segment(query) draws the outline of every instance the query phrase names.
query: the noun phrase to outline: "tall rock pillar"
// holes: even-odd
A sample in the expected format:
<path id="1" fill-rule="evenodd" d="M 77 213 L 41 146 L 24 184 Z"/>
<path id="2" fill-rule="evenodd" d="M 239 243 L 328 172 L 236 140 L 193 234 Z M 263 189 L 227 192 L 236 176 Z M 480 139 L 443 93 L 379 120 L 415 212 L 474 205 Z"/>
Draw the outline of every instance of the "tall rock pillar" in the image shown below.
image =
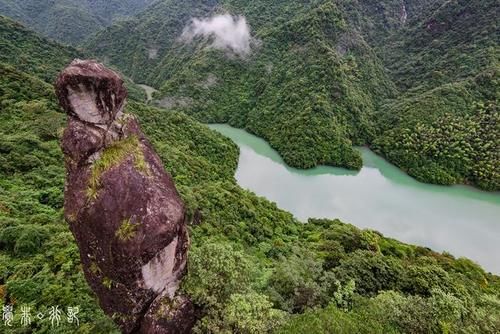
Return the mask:
<path id="1" fill-rule="evenodd" d="M 68 115 L 68 122 L 62 138 L 62 145 L 67 173 L 65 191 L 65 217 L 78 244 L 85 277 L 98 298 L 101 308 L 114 320 L 124 333 L 188 333 L 194 322 L 192 303 L 176 290 L 185 271 L 189 242 L 185 218 L 185 208 L 171 177 L 165 170 L 160 159 L 143 133 L 134 117 L 123 112 L 127 94 L 123 81 L 116 73 L 93 61 L 74 60 L 59 76 L 56 85 L 56 91 L 60 104 Z"/>

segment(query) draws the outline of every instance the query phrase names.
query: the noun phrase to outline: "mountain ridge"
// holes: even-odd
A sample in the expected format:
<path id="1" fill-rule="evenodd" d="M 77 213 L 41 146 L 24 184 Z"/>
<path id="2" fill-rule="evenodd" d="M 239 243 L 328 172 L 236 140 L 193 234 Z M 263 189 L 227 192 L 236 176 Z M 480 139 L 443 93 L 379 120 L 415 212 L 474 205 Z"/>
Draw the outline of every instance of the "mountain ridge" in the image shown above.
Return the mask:
<path id="1" fill-rule="evenodd" d="M 23 23 L 44 35 L 60 42 L 76 45 L 89 35 L 95 33 L 106 26 L 110 25 L 114 20 L 127 17 L 138 13 L 156 0 L 86 0 L 82 1 L 70 0 L 26 0 L 22 1 L 4 0 L 0 0 L 0 14 L 9 16 Z"/>

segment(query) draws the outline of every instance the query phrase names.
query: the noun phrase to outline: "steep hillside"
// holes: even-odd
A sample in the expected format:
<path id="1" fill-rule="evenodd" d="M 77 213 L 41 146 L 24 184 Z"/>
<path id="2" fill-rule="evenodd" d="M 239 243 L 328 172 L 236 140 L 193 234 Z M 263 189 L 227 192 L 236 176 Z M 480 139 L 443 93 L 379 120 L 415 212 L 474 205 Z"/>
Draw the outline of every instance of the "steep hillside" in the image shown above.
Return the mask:
<path id="1" fill-rule="evenodd" d="M 6 15 L 51 38 L 64 43 L 77 44 L 89 35 L 96 32 L 112 23 L 116 19 L 123 18 L 137 13 L 146 7 L 155 0 L 89 0 L 82 1 L 72 0 L 27 0 L 23 1 L 7 0 L 0 0 L 0 14 Z"/>
<path id="2" fill-rule="evenodd" d="M 143 73 L 141 79 L 161 88 L 161 104 L 165 107 L 176 106 L 206 122 L 227 122 L 247 129 L 267 139 L 283 156 L 289 165 L 306 168 L 321 163 L 360 169 L 362 159 L 352 148 L 352 144 L 364 144 L 373 132 L 370 115 L 384 96 L 390 96 L 394 90 L 375 55 L 359 33 L 351 29 L 342 11 L 335 4 L 312 1 L 303 6 L 296 2 L 274 2 L 263 17 L 257 13 L 270 2 L 255 2 L 249 5 L 238 1 L 212 2 L 198 9 L 200 14 L 194 13 L 191 5 L 174 1 L 159 3 L 155 6 L 166 8 L 183 6 L 184 16 L 177 16 L 176 31 L 164 30 L 163 34 L 171 33 L 169 49 L 144 72 L 124 58 L 117 66 L 127 72 L 130 68 Z M 250 42 L 254 49 L 248 57 L 229 55 L 225 51 L 207 47 L 208 41 L 200 40 L 200 44 L 186 44 L 178 38 L 192 16 L 205 16 L 209 13 L 223 13 L 229 9 L 238 14 L 244 14 L 255 31 Z M 97 43 L 108 32 L 104 32 L 89 43 L 90 48 L 106 59 L 108 52 L 120 39 L 116 36 Z M 144 26 L 135 27 L 134 22 L 128 22 L 137 34 L 145 34 Z M 132 51 L 140 63 L 147 53 L 142 52 Z M 156 16 L 148 9 L 143 16 L 155 21 Z M 112 40 L 111 47 L 105 43 Z M 112 52 L 117 58 L 120 53 Z"/>
<path id="3" fill-rule="evenodd" d="M 376 148 L 393 162 L 421 181 L 443 184 L 471 183 L 489 190 L 500 190 L 500 173 L 497 168 L 500 164 L 500 140 L 498 102 L 500 95 L 500 48 L 498 44 L 500 31 L 496 22 L 499 13 L 497 1 L 487 1 L 478 2 L 462 1 L 448 1 L 427 16 L 389 37 L 379 51 L 389 73 L 402 92 L 397 100 L 388 101 L 380 108 L 377 117 L 380 134 L 374 142 Z"/>
<path id="4" fill-rule="evenodd" d="M 38 78 L 50 84 L 54 82 L 58 72 L 62 69 L 75 58 L 86 58 L 86 52 L 69 46 L 63 46 L 57 43 L 47 39 L 28 29 L 19 23 L 0 15 L 0 64 L 5 65 L 9 65 L 17 70 Z M 126 79 L 126 82 L 130 97 L 138 101 L 143 101 L 147 98 L 143 89 L 134 84 L 130 79 Z"/>
<path id="5" fill-rule="evenodd" d="M 311 0 L 298 2 L 282 1 L 253 1 L 255 2 L 228 0 L 210 0 L 194 1 L 162 0 L 155 3 L 142 13 L 129 20 L 120 21 L 87 40 L 85 46 L 96 54 L 119 68 L 138 82 L 151 82 L 150 76 L 157 75 L 156 68 L 171 50 L 172 46 L 181 35 L 183 30 L 192 18 L 209 16 L 215 13 L 223 13 L 227 11 L 245 15 L 251 24 L 262 29 L 271 27 L 275 24 L 283 23 L 300 13 L 312 8 L 323 0 Z"/>
<path id="6" fill-rule="evenodd" d="M 498 127 L 495 108 L 498 98 L 498 62 L 499 56 L 497 15 L 498 7 L 494 0 L 477 2 L 433 0 L 339 1 L 254 1 L 250 3 L 235 0 L 205 1 L 201 4 L 167 0 L 157 3 L 134 20 L 122 22 L 105 30 L 87 43 L 88 48 L 138 81 L 149 83 L 161 90 L 155 97 L 163 107 L 181 110 L 205 122 L 226 122 L 246 129 L 268 140 L 291 166 L 306 168 L 322 163 L 357 169 L 361 160 L 350 147 L 354 145 L 369 145 L 420 181 L 444 184 L 470 183 L 489 190 L 500 190 L 500 176 L 494 167 L 498 161 L 499 131 L 471 133 L 464 124 L 470 121 L 477 125 L 487 122 L 492 130 Z M 239 24 L 237 15 L 244 15 L 250 30 L 250 52 L 242 55 L 229 48 L 221 49 L 219 40 L 210 24 L 229 24 L 218 17 L 217 21 L 203 20 L 190 23 L 192 18 L 204 18 L 227 13 L 235 15 L 230 24 Z M 430 135 L 441 153 L 428 149 L 422 134 L 410 144 L 404 144 L 403 133 L 420 133 L 416 125 L 439 129 L 439 122 L 447 122 L 448 115 L 457 124 L 448 135 Z M 477 117 L 477 104 L 486 106 L 492 116 L 486 120 Z M 198 28 L 195 36 L 185 36 Z"/>
<path id="7" fill-rule="evenodd" d="M 162 60 L 167 52 L 178 37 L 191 17 L 207 16 L 212 10 L 218 0 L 205 0 L 201 1 L 189 0 L 185 1 L 169 0 L 163 0 L 155 3 L 147 10 L 132 19 L 120 21 L 87 40 L 84 46 L 95 54 L 109 63 L 119 68 L 136 82 L 147 83 L 147 77 L 153 73 L 156 65 Z"/>
<path id="8" fill-rule="evenodd" d="M 498 2 L 491 0 L 476 2 L 459 0 L 457 1 L 447 1 L 432 11 L 405 26 L 387 39 L 383 40 L 384 44 L 379 46 L 379 52 L 387 68 L 392 75 L 396 83 L 403 91 L 410 90 L 415 91 L 435 88 L 440 85 L 473 77 L 483 70 L 498 65 L 499 55 L 498 37 L 500 32 L 496 21 L 499 14 Z"/>
<path id="9" fill-rule="evenodd" d="M 291 1 L 271 1 L 261 0 L 252 2 L 237 0 L 208 0 L 196 1 L 160 0 L 142 13 L 129 20 L 125 20 L 111 26 L 87 41 L 86 46 L 97 54 L 108 59 L 110 63 L 117 65 L 136 80 L 145 81 L 150 73 L 154 73 L 153 67 L 166 55 L 191 18 L 207 17 L 215 13 L 230 13 L 236 15 L 245 15 L 253 31 L 261 31 L 279 26 L 327 1 L 323 0 Z M 401 18 L 403 7 L 408 20 L 412 19 L 427 12 L 432 4 L 441 2 L 445 0 L 419 0 L 403 1 L 399 0 L 373 1 L 333 1 L 346 12 L 346 16 L 356 29 L 363 32 L 367 36 L 375 36 L 386 35 L 395 29 L 405 25 Z M 127 55 L 129 60 L 120 57 L 121 53 Z"/>
<path id="10" fill-rule="evenodd" d="M 83 56 L 82 52 L 70 47 L 64 47 L 48 40 L 27 29 L 20 24 L 4 16 L 0 16 L 0 62 L 6 64 L 10 64 L 20 71 L 29 73 L 48 82 L 55 80 L 57 73 L 73 59 Z"/>

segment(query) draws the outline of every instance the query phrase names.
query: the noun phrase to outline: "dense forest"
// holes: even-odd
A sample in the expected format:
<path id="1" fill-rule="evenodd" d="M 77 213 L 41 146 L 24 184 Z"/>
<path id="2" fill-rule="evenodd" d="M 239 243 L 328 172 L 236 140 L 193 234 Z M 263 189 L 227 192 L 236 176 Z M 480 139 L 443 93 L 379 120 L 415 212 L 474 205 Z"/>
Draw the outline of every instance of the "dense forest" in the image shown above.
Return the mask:
<path id="1" fill-rule="evenodd" d="M 471 184 L 487 190 L 500 190 L 500 175 L 495 168 L 500 162 L 499 131 L 489 131 L 498 128 L 497 105 L 499 88 L 498 8 L 496 1 L 393 0 L 379 1 L 260 1 L 214 0 L 198 2 L 165 0 L 157 2 L 132 20 L 123 21 L 100 32 L 85 43 L 87 48 L 137 81 L 146 83 L 160 90 L 155 97 L 159 106 L 185 112 L 204 122 L 224 122 L 247 130 L 267 140 L 291 166 L 305 168 L 323 164 L 359 169 L 362 161 L 351 145 L 368 145 L 420 181 L 447 185 L 461 183 Z M 251 33 L 251 52 L 243 57 L 230 51 L 213 48 L 213 36 L 195 37 L 195 43 L 187 43 L 181 38 L 192 17 L 203 18 L 226 13 L 245 16 Z"/>
<path id="2" fill-rule="evenodd" d="M 401 93 L 398 99 L 387 101 L 380 107 L 377 119 L 380 135 L 372 142 L 376 148 L 393 162 L 421 181 L 443 184 L 471 183 L 488 190 L 500 190 L 500 175 L 497 167 L 500 163 L 500 142 L 498 102 L 500 89 L 499 82 L 500 50 L 498 43 L 499 30 L 496 22 L 498 15 L 498 4 L 494 1 L 471 2 L 467 1 L 448 1 L 414 25 L 410 25 L 385 41 L 386 45 L 378 46 L 379 52 Z"/>
<path id="3" fill-rule="evenodd" d="M 81 42 L 91 34 L 95 33 L 117 20 L 131 16 L 141 11 L 155 0 L 41 0 L 25 0 L 21 1 L 11 0 L 0 0 L 0 14 L 6 15 L 51 38 L 60 42 L 67 43 L 75 45 Z"/>
<path id="4" fill-rule="evenodd" d="M 196 333 L 496 333 L 500 330 L 500 278 L 486 272 L 472 261 L 389 239 L 375 231 L 363 230 L 336 220 L 311 219 L 304 225 L 268 201 L 240 188 L 234 178 L 239 152 L 235 144 L 183 113 L 157 108 L 143 103 L 140 95 L 132 95 L 126 111 L 135 115 L 174 179 L 191 215 L 201 216 L 201 224 L 190 226 L 191 246 L 188 273 L 181 287 L 199 307 L 200 319 L 195 328 Z M 9 333 L 117 333 L 113 323 L 102 313 L 82 274 L 78 249 L 63 217 L 64 162 L 59 142 L 65 118 L 56 101 L 52 86 L 55 76 L 72 58 L 81 56 L 78 51 L 52 43 L 5 18 L 0 18 L 0 263 L 0 304 L 14 306 L 15 314 L 12 328 L 0 323 L 1 332 Z M 221 110 L 211 107 L 191 114 L 206 119 L 227 120 L 243 126 L 252 126 L 245 119 L 259 122 L 257 112 L 249 107 L 237 117 L 230 117 L 230 105 L 254 100 L 272 115 L 271 104 L 283 103 L 283 121 L 294 122 L 291 135 L 284 124 L 275 125 L 296 148 L 282 147 L 281 152 L 298 152 L 285 158 L 292 163 L 320 161 L 359 167 L 360 159 L 351 151 L 350 140 L 360 143 L 377 134 L 377 128 L 365 117 L 378 111 L 374 106 L 381 102 L 377 92 L 369 90 L 363 77 L 368 75 L 392 93 L 396 88 L 383 71 L 379 61 L 359 61 L 373 53 L 360 38 L 354 54 L 339 57 L 327 42 L 307 45 L 289 55 L 286 43 L 275 49 L 291 67 L 275 64 L 278 69 L 264 81 L 256 80 L 259 63 L 245 75 L 249 82 L 240 77 L 233 79 L 243 85 L 263 85 L 260 97 L 248 96 L 242 86 L 231 87 L 231 92 L 241 94 L 242 102 L 223 96 L 222 86 L 207 95 L 220 98 Z M 407 108 L 426 109 L 426 100 L 439 104 L 441 94 L 455 100 L 459 90 L 474 91 L 456 113 L 452 109 L 433 119 L 440 127 L 422 123 L 412 124 L 419 132 L 396 130 L 391 135 L 375 141 L 382 152 L 389 148 L 391 138 L 397 138 L 401 150 L 420 151 L 426 146 L 429 153 L 424 159 L 434 159 L 433 152 L 445 152 L 437 163 L 461 165 L 464 161 L 446 158 L 460 153 L 435 148 L 429 138 L 451 141 L 457 148 L 464 141 L 473 143 L 466 167 L 487 160 L 497 142 L 498 131 L 488 127 L 498 126 L 498 114 L 491 103 L 476 103 L 476 92 L 491 92 L 496 72 L 487 72 L 472 79 L 434 88 L 416 102 L 395 101 L 386 104 L 388 109 L 407 102 Z M 299 36 L 305 40 L 319 27 L 324 34 L 333 33 L 345 24 L 333 5 L 323 5 L 308 13 L 306 17 L 285 22 L 278 28 L 268 27 L 268 39 Z M 53 328 L 48 319 L 33 318 L 28 328 L 20 325 L 20 307 L 28 304 L 33 315 L 49 311 L 49 306 L 79 306 L 80 327 L 63 321 Z M 202 77 L 208 71 L 226 70 L 231 75 L 243 67 L 235 60 L 214 61 L 219 51 L 208 50 L 197 60 L 206 72 L 171 67 L 181 75 Z M 322 82 L 324 86 L 331 75 L 336 75 L 341 95 L 333 96 L 312 84 Z M 487 173 L 491 166 L 485 165 L 484 170 L 473 167 L 462 172 L 479 183 L 490 179 Z M 303 148 L 293 136 L 302 136 L 309 146 L 324 141 L 323 149 L 312 156 L 301 153 Z M 162 88 L 163 93 L 173 90 L 177 79 L 171 79 Z M 291 120 L 294 103 L 306 109 Z M 346 104 L 359 106 L 359 114 L 348 114 Z M 394 158 L 406 164 L 407 155 L 398 151 Z M 271 60 L 274 53 L 263 48 L 263 59 Z M 186 86 L 205 99 L 207 94 L 192 86 Z M 328 147 L 332 140 L 340 148 L 332 154 Z M 322 52 L 326 55 L 314 62 L 312 52 Z M 302 72 L 300 65 L 305 62 L 314 71 Z M 325 59 L 336 62 L 341 70 L 326 64 Z M 280 142 L 277 136 L 271 143 L 279 148 Z M 352 85 L 345 76 L 359 79 Z M 286 76 L 303 78 L 295 83 Z M 268 90 L 279 83 L 283 89 Z M 263 127 L 262 136 L 271 135 Z M 324 125 L 329 114 L 332 121 Z"/>

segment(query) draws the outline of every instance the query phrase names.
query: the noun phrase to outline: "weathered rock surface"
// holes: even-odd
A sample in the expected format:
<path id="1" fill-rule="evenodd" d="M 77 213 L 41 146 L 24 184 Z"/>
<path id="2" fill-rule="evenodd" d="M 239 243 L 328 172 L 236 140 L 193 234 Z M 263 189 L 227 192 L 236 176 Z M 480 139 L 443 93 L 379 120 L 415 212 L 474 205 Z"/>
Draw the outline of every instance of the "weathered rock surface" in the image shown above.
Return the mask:
<path id="1" fill-rule="evenodd" d="M 135 118 L 123 113 L 127 93 L 122 80 L 116 73 L 93 61 L 76 60 L 61 73 L 56 84 L 56 91 L 61 105 L 69 116 L 62 142 L 67 172 L 65 195 L 65 216 L 77 241 L 86 278 L 91 287 L 98 297 L 101 307 L 120 327 L 124 333 L 185 333 L 190 331 L 194 320 L 192 305 L 188 298 L 179 294 L 177 288 L 185 271 L 189 241 L 186 227 L 184 206 L 171 177 L 165 170 L 161 161 L 142 132 Z"/>

